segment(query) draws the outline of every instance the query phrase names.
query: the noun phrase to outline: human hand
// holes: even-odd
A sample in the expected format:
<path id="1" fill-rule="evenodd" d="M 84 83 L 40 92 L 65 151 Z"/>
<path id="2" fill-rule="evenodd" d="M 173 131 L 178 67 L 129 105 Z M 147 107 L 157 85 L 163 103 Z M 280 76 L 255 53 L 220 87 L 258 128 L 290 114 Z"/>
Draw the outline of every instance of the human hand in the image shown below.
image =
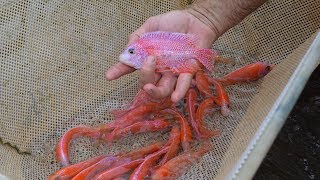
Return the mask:
<path id="1" fill-rule="evenodd" d="M 217 35 L 209 26 L 205 24 L 185 10 L 177 10 L 149 18 L 143 25 L 130 35 L 128 44 L 132 43 L 145 33 L 149 32 L 158 31 L 180 32 L 181 33 L 197 35 L 199 39 L 198 44 L 199 48 L 209 48 L 213 42 L 217 37 Z M 144 62 L 140 71 L 140 87 L 144 89 L 150 95 L 155 98 L 163 98 L 169 96 L 171 93 L 171 101 L 176 102 L 183 98 L 187 91 L 191 83 L 194 74 L 186 73 L 182 73 L 177 77 L 171 72 L 160 73 L 155 73 L 155 67 L 156 65 L 154 57 L 148 57 Z M 122 63 L 117 63 L 106 71 L 106 78 L 109 80 L 113 80 L 136 70 Z"/>

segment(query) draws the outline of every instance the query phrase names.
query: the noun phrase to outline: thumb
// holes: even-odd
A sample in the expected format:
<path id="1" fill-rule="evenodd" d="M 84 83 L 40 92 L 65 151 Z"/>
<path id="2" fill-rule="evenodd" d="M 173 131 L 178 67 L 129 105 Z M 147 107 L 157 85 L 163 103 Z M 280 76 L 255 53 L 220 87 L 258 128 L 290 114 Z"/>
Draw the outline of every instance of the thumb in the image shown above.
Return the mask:
<path id="1" fill-rule="evenodd" d="M 151 83 L 151 84 L 155 83 L 156 74 L 155 72 L 156 66 L 155 57 L 151 56 L 149 56 L 143 63 L 141 68 L 140 70 L 140 74 L 139 85 L 141 89 L 145 84 Z"/>

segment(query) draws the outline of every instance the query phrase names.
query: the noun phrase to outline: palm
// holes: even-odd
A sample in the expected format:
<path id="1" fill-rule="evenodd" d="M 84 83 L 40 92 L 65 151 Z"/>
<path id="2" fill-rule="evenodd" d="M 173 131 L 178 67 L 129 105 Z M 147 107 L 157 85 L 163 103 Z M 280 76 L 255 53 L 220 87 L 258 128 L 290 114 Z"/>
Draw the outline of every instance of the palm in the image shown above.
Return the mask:
<path id="1" fill-rule="evenodd" d="M 128 44 L 130 44 L 138 39 L 142 35 L 147 32 L 160 31 L 177 32 L 196 35 L 198 38 L 198 44 L 199 48 L 206 48 L 210 46 L 216 37 L 215 33 L 206 25 L 204 24 L 192 15 L 185 11 L 172 11 L 167 13 L 152 17 L 147 20 L 143 25 L 130 35 Z M 162 98 L 167 96 L 171 94 L 171 99 L 175 102 L 183 98 L 189 87 L 193 76 L 193 74 L 183 73 L 177 77 L 173 74 L 169 72 L 164 73 L 160 75 L 155 73 L 155 63 L 148 59 L 143 65 L 140 71 L 140 81 L 141 87 L 145 90 L 151 95 L 156 98 Z M 106 73 L 107 80 L 113 80 L 118 78 L 123 75 L 133 72 L 135 69 L 121 63 L 118 63 L 110 68 Z"/>
<path id="2" fill-rule="evenodd" d="M 185 11 L 171 11 L 171 12 L 159 15 L 151 18 L 147 20 L 146 24 L 147 30 L 148 28 L 147 32 L 154 31 L 162 31 L 177 32 L 197 35 L 199 39 L 198 43 L 199 47 L 204 47 L 202 48 L 208 47 L 211 45 L 215 35 L 208 26 L 204 24 L 192 15 Z"/>

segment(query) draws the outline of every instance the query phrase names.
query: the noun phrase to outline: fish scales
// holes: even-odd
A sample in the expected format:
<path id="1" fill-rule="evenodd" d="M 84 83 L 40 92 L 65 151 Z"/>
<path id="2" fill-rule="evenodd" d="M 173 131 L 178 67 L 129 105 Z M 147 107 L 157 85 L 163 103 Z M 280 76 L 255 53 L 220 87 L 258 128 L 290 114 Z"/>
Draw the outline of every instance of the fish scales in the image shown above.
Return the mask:
<path id="1" fill-rule="evenodd" d="M 187 72 L 192 73 L 201 69 L 204 67 L 208 70 L 212 72 L 214 61 L 215 56 L 216 58 L 217 53 L 211 49 L 201 49 L 197 47 L 197 37 L 193 35 L 178 33 L 164 32 L 159 31 L 155 32 L 151 32 L 145 34 L 135 42 L 129 45 L 123 52 L 120 56 L 120 61 L 127 65 L 135 68 L 140 69 L 144 60 L 149 56 L 156 56 L 156 71 L 159 72 L 171 70 L 173 72 L 178 74 Z"/>

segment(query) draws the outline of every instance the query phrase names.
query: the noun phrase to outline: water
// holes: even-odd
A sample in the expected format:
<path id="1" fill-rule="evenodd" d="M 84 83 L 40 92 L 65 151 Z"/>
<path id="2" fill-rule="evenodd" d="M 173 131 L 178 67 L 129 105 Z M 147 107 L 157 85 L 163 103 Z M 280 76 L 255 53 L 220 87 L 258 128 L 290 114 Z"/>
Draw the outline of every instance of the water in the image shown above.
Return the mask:
<path id="1" fill-rule="evenodd" d="M 292 110 L 284 126 L 275 141 L 254 177 L 255 180 L 298 179 L 320 179 L 320 67 L 319 65 L 313 73 L 300 96 L 298 101 Z"/>

